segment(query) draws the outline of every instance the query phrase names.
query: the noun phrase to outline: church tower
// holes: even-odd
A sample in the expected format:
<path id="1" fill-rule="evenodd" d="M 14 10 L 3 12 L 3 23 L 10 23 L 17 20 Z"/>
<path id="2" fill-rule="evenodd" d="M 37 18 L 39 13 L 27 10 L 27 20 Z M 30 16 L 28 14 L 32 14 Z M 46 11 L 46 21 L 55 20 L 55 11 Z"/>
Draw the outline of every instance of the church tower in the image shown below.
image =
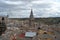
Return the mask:
<path id="1" fill-rule="evenodd" d="M 31 10 L 29 21 L 29 26 L 32 27 L 34 26 L 34 17 L 32 9 Z"/>
<path id="2" fill-rule="evenodd" d="M 30 19 L 30 20 L 34 20 L 33 12 L 31 8 Z"/>
<path id="3" fill-rule="evenodd" d="M 1 16 L 0 17 L 0 37 L 4 32 L 5 34 L 5 32 L 7 28 L 6 24 L 8 16 L 3 16 L 5 15 Z"/>

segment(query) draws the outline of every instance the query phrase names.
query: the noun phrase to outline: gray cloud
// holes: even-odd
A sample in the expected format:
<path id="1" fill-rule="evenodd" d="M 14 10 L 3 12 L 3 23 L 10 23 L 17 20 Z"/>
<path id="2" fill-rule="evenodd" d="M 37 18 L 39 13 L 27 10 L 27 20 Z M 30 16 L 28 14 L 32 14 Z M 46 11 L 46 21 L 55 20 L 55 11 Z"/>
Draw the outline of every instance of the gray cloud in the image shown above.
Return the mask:
<path id="1" fill-rule="evenodd" d="M 11 18 L 12 17 L 22 17 L 20 18 L 24 17 L 22 18 L 27 17 L 29 17 L 31 9 L 30 11 L 31 7 L 33 10 L 34 16 L 36 17 L 54 17 L 52 16 L 56 17 L 60 15 L 60 13 L 59 15 L 60 11 L 59 7 L 60 9 L 59 3 L 54 0 L 0 0 L 0 14 L 9 14 Z M 47 3 L 47 1 L 48 1 L 48 2 Z M 48 16 L 46 16 L 46 15 L 47 15 Z"/>

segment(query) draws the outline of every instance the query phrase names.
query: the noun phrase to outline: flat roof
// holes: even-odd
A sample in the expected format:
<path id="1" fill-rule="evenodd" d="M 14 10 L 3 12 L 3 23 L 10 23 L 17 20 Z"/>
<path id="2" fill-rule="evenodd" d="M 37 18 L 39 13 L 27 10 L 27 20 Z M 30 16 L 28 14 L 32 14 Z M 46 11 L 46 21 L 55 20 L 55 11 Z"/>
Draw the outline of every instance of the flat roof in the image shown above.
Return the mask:
<path id="1" fill-rule="evenodd" d="M 32 37 L 36 36 L 36 32 L 26 32 L 25 35 L 25 37 Z"/>

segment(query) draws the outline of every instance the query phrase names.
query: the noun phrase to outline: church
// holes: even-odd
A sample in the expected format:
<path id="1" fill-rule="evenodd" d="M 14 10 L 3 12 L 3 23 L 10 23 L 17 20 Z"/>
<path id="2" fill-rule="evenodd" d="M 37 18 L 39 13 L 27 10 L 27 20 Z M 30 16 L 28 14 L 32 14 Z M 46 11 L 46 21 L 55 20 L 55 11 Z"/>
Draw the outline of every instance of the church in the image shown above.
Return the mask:
<path id="1" fill-rule="evenodd" d="M 33 10 L 31 10 L 29 18 L 8 18 L 8 14 L 7 16 L 1 16 L 0 18 L 0 22 L 4 22 L 7 28 L 8 27 L 19 27 L 21 29 L 29 31 L 28 30 L 36 31 L 39 26 L 39 23 L 35 21 L 37 20 L 35 19 L 33 14 Z"/>
<path id="2" fill-rule="evenodd" d="M 22 21 L 25 23 L 26 22 L 30 25 L 28 26 L 33 26 L 35 19 L 33 14 L 33 10 L 31 9 L 30 15 L 29 18 L 8 18 L 8 20 L 10 20 L 14 22 L 15 20 Z"/>
<path id="3" fill-rule="evenodd" d="M 18 27 L 25 30 L 26 29 L 26 30 L 29 30 L 30 29 L 30 30 L 34 30 L 35 31 L 39 27 L 39 23 L 38 22 L 36 22 L 35 18 L 34 19 L 33 10 L 31 10 L 29 18 L 8 18 L 8 20 L 7 20 L 7 25 L 9 27 L 10 24 L 12 25 L 12 27 Z M 12 25 L 12 24 L 14 24 Z M 14 26 L 13 26 L 14 25 Z M 38 26 L 38 27 L 37 26 Z"/>
<path id="4" fill-rule="evenodd" d="M 7 28 L 6 24 L 7 20 L 8 17 L 6 16 L 0 16 L 0 36 L 5 32 Z"/>

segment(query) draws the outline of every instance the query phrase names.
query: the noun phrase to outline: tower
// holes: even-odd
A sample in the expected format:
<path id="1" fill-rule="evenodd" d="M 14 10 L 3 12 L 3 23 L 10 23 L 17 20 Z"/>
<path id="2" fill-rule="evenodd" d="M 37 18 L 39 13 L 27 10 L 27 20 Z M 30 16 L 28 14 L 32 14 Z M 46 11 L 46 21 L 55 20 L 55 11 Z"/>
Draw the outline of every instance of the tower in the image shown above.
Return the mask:
<path id="1" fill-rule="evenodd" d="M 29 26 L 32 27 L 34 26 L 34 17 L 32 9 L 31 10 L 29 21 Z"/>
<path id="2" fill-rule="evenodd" d="M 7 27 L 6 26 L 7 16 L 0 16 L 1 19 L 0 24 L 0 36 L 6 31 Z"/>
<path id="3" fill-rule="evenodd" d="M 30 20 L 34 20 L 33 12 L 31 8 L 30 19 Z"/>

